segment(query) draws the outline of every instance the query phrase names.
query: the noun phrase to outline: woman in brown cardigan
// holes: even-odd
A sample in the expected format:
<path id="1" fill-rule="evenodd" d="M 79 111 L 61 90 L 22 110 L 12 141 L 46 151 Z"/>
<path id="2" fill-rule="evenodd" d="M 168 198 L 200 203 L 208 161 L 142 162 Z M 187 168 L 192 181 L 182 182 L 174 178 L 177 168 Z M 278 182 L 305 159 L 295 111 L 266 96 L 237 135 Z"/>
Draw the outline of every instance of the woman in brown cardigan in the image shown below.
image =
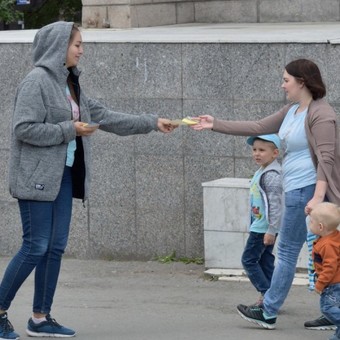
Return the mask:
<path id="1" fill-rule="evenodd" d="M 273 275 L 270 289 L 266 293 L 264 297 L 263 306 L 255 306 L 237 305 L 238 313 L 246 320 L 257 324 L 265 328 L 274 329 L 278 312 L 288 294 L 294 277 L 296 264 L 301 248 L 306 240 L 307 230 L 305 218 L 311 211 L 316 204 L 326 200 L 340 204 L 340 151 L 337 120 L 336 114 L 333 109 L 323 98 L 327 93 L 319 69 L 316 64 L 309 60 L 300 59 L 291 62 L 285 67 L 282 86 L 290 103 L 277 112 L 259 121 L 225 121 L 217 119 L 209 115 L 202 115 L 198 124 L 191 126 L 195 130 L 210 129 L 215 132 L 234 135 L 253 136 L 267 134 L 278 133 L 283 147 L 283 184 L 285 192 L 285 207 L 279 237 L 277 253 L 277 262 Z M 322 316 L 321 318 L 305 323 L 306 327 L 310 325 L 332 328 L 335 326 Z M 319 327 L 309 327 L 307 328 L 322 329 Z"/>

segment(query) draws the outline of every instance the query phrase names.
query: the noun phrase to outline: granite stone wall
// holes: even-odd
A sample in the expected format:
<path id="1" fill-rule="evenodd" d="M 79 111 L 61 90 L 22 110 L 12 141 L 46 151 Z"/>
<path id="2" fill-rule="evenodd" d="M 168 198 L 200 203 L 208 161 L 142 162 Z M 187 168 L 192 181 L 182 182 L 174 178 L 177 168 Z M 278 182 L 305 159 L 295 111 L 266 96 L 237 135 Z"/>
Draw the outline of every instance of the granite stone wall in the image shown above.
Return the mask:
<path id="1" fill-rule="evenodd" d="M 249 178 L 256 168 L 252 161 L 244 137 L 234 137 L 208 131 L 196 132 L 186 127 L 181 127 L 168 136 L 154 131 L 147 135 L 121 137 L 99 131 L 93 138 L 93 159 L 92 190 L 90 200 L 83 205 L 79 200 L 75 200 L 70 240 L 66 254 L 80 258 L 148 259 L 176 251 L 177 256 L 196 257 L 204 255 L 203 238 L 203 189 L 201 183 L 224 177 Z M 203 43 L 192 44 L 186 43 L 87 43 L 86 52 L 80 64 L 82 71 L 81 84 L 87 95 L 99 100 L 115 110 L 134 114 L 155 113 L 168 118 L 178 118 L 207 113 L 223 119 L 258 119 L 273 112 L 286 102 L 281 88 L 282 74 L 285 64 L 294 59 L 304 57 L 312 58 L 320 67 L 328 88 L 328 99 L 338 112 L 340 108 L 340 65 L 339 60 L 340 46 L 328 44 L 265 44 L 237 43 L 233 44 Z M 1 64 L 5 66 L 0 68 L 0 96 L 1 100 L 0 151 L 0 255 L 12 254 L 20 244 L 21 227 L 17 204 L 8 194 L 7 184 L 9 149 L 9 129 L 16 86 L 31 68 L 30 44 L 0 44 Z"/>
<path id="2" fill-rule="evenodd" d="M 94 28 L 109 27 L 116 28 L 139 27 L 157 26 L 174 24 L 193 23 L 265 23 L 288 22 L 335 22 L 340 20 L 340 0 L 161 0 L 157 1 L 151 0 L 82 0 L 83 7 L 82 14 L 82 26 L 88 28 Z"/>

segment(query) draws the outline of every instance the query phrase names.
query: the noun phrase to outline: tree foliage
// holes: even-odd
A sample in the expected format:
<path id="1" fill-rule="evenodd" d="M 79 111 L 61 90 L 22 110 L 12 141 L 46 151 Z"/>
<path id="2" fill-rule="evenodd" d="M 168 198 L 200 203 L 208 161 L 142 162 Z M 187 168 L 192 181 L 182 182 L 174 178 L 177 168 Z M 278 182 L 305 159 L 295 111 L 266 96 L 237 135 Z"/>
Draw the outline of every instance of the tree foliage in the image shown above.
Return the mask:
<path id="1" fill-rule="evenodd" d="M 11 0 L 0 0 L 0 21 L 4 22 L 6 24 L 16 21 L 23 18 L 23 13 L 19 11 L 15 8 L 15 1 Z"/>
<path id="2" fill-rule="evenodd" d="M 56 21 L 61 20 L 79 22 L 81 21 L 81 16 L 82 4 L 81 0 L 45 0 L 39 2 L 38 6 L 36 6 L 29 8 L 25 11 L 25 28 L 29 29 L 32 28 L 40 28 L 43 26 Z"/>

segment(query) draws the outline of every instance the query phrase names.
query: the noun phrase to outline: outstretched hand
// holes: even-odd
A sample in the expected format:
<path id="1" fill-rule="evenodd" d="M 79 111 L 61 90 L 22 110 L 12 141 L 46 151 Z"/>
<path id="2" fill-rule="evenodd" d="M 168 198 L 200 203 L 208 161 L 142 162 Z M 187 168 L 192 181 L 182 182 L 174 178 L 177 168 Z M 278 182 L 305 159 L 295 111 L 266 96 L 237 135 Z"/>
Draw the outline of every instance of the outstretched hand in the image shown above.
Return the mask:
<path id="1" fill-rule="evenodd" d="M 169 119 L 162 118 L 158 118 L 157 126 L 159 130 L 160 131 L 164 133 L 168 133 L 173 131 L 174 129 L 178 127 L 178 125 L 173 125 Z"/>
<path id="2" fill-rule="evenodd" d="M 209 115 L 202 115 L 198 117 L 196 117 L 194 118 L 200 121 L 196 124 L 192 125 L 190 125 L 190 129 L 191 128 L 198 131 L 206 129 L 212 129 L 214 120 L 214 117 L 213 117 Z"/>

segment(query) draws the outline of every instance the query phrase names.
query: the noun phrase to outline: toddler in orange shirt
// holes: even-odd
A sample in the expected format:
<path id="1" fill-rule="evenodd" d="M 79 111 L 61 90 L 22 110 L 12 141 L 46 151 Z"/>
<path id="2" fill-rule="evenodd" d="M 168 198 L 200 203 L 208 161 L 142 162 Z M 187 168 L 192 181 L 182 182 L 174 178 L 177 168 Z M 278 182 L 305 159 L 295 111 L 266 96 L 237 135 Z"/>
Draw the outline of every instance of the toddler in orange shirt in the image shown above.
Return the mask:
<path id="1" fill-rule="evenodd" d="M 312 233 L 319 236 L 314 242 L 312 254 L 316 273 L 315 291 L 320 295 L 320 307 L 321 311 L 326 318 L 337 326 L 335 334 L 328 340 L 340 340 L 340 231 L 337 229 L 340 223 L 340 207 L 335 204 L 327 202 L 324 202 L 319 204 L 311 211 L 308 226 Z"/>

